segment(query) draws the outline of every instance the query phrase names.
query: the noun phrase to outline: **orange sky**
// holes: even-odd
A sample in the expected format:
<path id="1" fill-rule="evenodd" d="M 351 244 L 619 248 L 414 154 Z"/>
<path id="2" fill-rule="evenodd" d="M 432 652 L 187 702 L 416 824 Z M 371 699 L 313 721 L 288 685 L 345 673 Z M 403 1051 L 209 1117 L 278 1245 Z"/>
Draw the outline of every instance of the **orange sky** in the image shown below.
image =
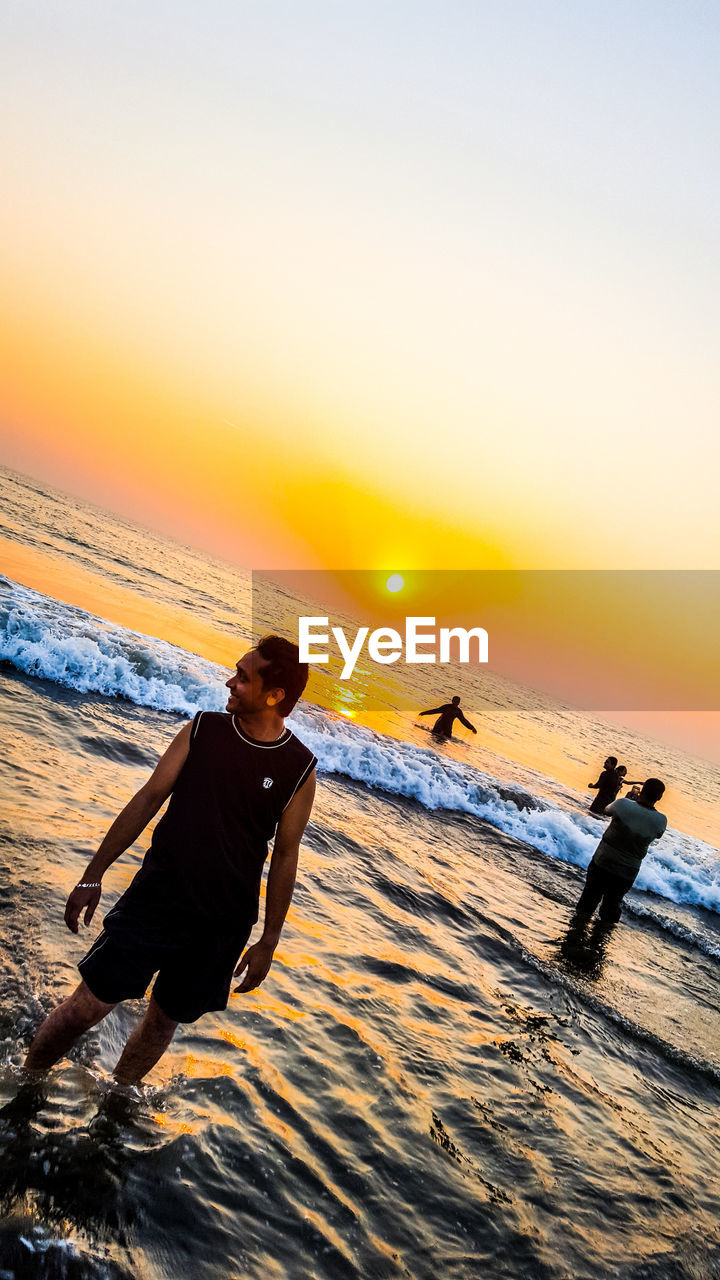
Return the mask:
<path id="1" fill-rule="evenodd" d="M 622 6 L 599 22 L 579 13 L 504 24 L 462 4 L 449 25 L 430 6 L 414 14 L 411 46 L 399 18 L 378 44 L 370 14 L 285 13 L 281 42 L 271 10 L 224 12 L 222 36 L 184 2 L 171 16 L 151 3 L 140 14 L 49 6 L 43 0 L 6 24 L 0 66 L 13 111 L 0 145 L 13 196 L 0 204 L 0 288 L 8 304 L 0 338 L 0 444 L 5 462 L 251 566 L 697 568 L 717 563 L 714 478 L 718 470 L 715 247 L 714 114 L 718 92 L 705 26 L 685 15 L 641 22 Z"/>

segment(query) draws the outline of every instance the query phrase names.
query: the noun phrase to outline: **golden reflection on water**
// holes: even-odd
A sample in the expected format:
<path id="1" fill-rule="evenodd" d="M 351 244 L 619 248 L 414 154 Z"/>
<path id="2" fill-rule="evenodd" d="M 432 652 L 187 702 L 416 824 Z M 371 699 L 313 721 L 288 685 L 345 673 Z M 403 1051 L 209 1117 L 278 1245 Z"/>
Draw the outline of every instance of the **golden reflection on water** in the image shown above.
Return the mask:
<path id="1" fill-rule="evenodd" d="M 307 1016 L 306 1010 L 296 1009 L 277 997 L 273 996 L 269 990 L 259 989 L 251 995 L 253 995 L 252 1007 L 254 1012 L 272 1015 L 284 1021 L 296 1021 L 301 1020 Z M 243 998 L 248 999 L 245 993 Z"/>
<path id="2" fill-rule="evenodd" d="M 218 1034 L 219 1038 L 224 1040 L 237 1049 L 242 1051 L 245 1047 L 245 1041 L 234 1034 L 233 1032 L 226 1028 L 220 1028 Z"/>
<path id="3" fill-rule="evenodd" d="M 238 657 L 238 639 L 230 633 L 218 631 L 197 621 L 193 614 L 144 598 L 132 590 L 113 584 L 103 577 L 60 557 L 41 553 L 0 537 L 0 560 L 5 574 L 15 582 L 121 626 L 161 639 L 226 667 L 233 667 Z M 195 583 L 201 589 L 203 583 Z"/>
<path id="4" fill-rule="evenodd" d="M 320 961 L 316 956 L 305 953 L 301 953 L 296 956 L 294 964 L 289 964 L 288 967 L 302 967 L 309 966 L 314 967 L 320 965 Z"/>
<path id="5" fill-rule="evenodd" d="M 473 740 L 463 737 L 431 748 L 440 754 L 497 775 L 501 756 L 584 793 L 597 765 L 596 731 L 580 712 L 572 729 L 545 712 L 536 720 L 536 710 L 502 705 L 506 696 L 493 693 L 483 669 L 467 668 L 462 674 L 463 706 L 479 730 Z M 221 631 L 199 622 L 194 614 L 145 597 L 71 561 L 59 553 L 41 552 L 0 536 L 0 562 L 8 578 L 115 623 L 168 642 L 231 669 L 245 642 L 230 629 Z M 339 680 L 338 659 L 334 652 L 326 669 L 312 667 L 307 698 L 343 719 L 357 721 L 378 733 L 429 749 L 432 739 L 416 715 L 430 695 L 424 682 L 430 677 L 433 700 L 441 696 L 446 678 L 414 667 L 383 668 L 382 676 L 358 663 L 350 689 Z M 697 787 L 673 779 L 664 799 L 670 825 L 715 844 L 718 840 L 716 806 L 697 794 Z M 667 773 L 649 759 L 655 750 L 663 759 L 666 749 L 641 740 L 629 749 L 638 758 L 632 769 Z M 276 596 L 271 601 L 270 629 L 281 627 Z M 616 726 L 609 724 L 605 736 L 612 747 L 622 735 Z M 512 703 L 514 685 L 501 682 Z M 552 700 L 540 695 L 540 703 L 552 708 Z M 217 585 L 208 580 L 207 591 L 211 596 Z M 452 684 L 457 683 L 458 673 L 453 671 Z M 591 742 L 583 742 L 587 730 Z"/>
<path id="6" fill-rule="evenodd" d="M 351 984 L 348 975 L 332 969 L 324 962 L 318 960 L 317 964 L 318 970 L 318 977 L 338 988 L 348 988 Z"/>
<path id="7" fill-rule="evenodd" d="M 325 938 L 326 932 L 324 925 L 320 922 L 315 922 L 305 917 L 302 921 L 302 927 L 303 933 L 309 937 L 321 940 Z"/>
<path id="8" fill-rule="evenodd" d="M 190 1079 L 211 1079 L 220 1076 L 233 1076 L 235 1069 L 229 1062 L 219 1059 L 212 1054 L 198 1055 L 191 1053 L 185 1053 L 176 1060 L 176 1070 L 182 1075 Z"/>
<path id="9" fill-rule="evenodd" d="M 171 1132 L 174 1137 L 178 1136 L 182 1134 L 190 1135 L 194 1134 L 198 1126 L 194 1126 L 185 1121 L 175 1121 L 164 1112 L 157 1112 L 152 1114 L 151 1118 L 155 1125 L 168 1132 L 169 1137 Z"/>

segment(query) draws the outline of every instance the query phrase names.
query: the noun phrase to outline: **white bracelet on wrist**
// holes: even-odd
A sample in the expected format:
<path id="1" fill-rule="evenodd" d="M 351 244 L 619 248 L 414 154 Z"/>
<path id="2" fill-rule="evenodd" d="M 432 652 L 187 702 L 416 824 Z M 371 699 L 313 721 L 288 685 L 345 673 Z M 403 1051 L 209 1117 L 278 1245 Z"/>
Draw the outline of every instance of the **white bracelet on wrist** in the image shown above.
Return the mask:
<path id="1" fill-rule="evenodd" d="M 100 888 L 102 887 L 101 882 L 81 882 L 83 883 L 78 883 L 75 887 L 79 889 L 89 889 Z"/>

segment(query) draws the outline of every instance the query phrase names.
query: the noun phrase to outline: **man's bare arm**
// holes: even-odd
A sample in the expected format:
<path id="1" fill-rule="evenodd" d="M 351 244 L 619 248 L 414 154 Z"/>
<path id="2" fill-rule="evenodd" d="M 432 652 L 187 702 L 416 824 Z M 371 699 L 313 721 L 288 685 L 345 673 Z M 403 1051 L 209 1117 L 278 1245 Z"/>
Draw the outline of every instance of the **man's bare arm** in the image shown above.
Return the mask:
<path id="1" fill-rule="evenodd" d="M 264 928 L 261 938 L 243 954 L 234 976 L 238 978 L 245 969 L 245 978 L 235 990 L 239 993 L 250 991 L 261 984 L 269 971 L 294 890 L 300 844 L 313 804 L 316 785 L 315 769 L 291 801 L 282 815 L 277 828 L 267 884 Z"/>
<path id="2" fill-rule="evenodd" d="M 133 844 L 170 795 L 188 755 L 192 725 L 188 723 L 177 735 L 158 763 L 152 775 L 124 808 L 112 824 L 94 856 L 87 866 L 81 878 L 81 884 L 95 884 L 95 888 L 75 888 L 69 896 L 65 911 L 65 922 L 72 932 L 77 933 L 80 913 L 85 907 L 84 924 L 89 924 L 97 907 L 101 894 L 100 882 L 105 871 L 127 849 Z"/>

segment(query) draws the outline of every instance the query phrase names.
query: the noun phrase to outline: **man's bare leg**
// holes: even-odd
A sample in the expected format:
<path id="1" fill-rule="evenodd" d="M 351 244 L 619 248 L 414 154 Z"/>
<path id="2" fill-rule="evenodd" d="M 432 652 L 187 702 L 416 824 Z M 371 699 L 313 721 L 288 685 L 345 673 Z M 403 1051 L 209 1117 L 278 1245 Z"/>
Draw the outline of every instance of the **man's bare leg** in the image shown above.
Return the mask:
<path id="1" fill-rule="evenodd" d="M 32 1070 L 40 1070 L 49 1068 L 65 1055 L 83 1033 L 101 1021 L 115 1006 L 98 1000 L 82 981 L 72 994 L 49 1014 L 38 1030 L 28 1052 L 24 1066 Z"/>
<path id="2" fill-rule="evenodd" d="M 137 1084 L 157 1062 L 170 1044 L 178 1024 L 166 1016 L 152 997 L 151 997 L 143 1020 L 129 1038 L 122 1054 L 114 1070 L 115 1079 L 122 1084 Z"/>

